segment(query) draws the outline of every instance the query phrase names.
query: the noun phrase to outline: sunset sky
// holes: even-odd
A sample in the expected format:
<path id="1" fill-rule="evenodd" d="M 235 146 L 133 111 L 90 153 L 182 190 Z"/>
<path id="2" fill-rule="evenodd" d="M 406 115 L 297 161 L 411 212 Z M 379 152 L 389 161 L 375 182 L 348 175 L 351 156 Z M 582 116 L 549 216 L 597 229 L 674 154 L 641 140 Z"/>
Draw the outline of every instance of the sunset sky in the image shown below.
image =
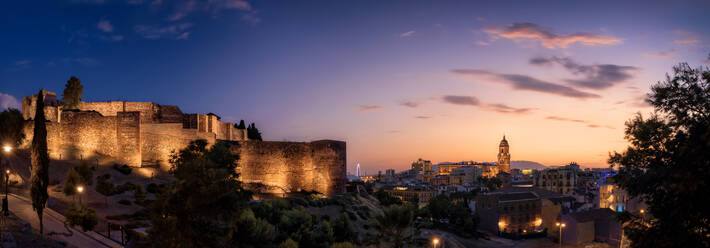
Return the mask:
<path id="1" fill-rule="evenodd" d="M 663 79 L 675 64 L 686 61 L 694 67 L 709 64 L 710 36 L 710 1 L 647 1 L 621 3 L 617 1 L 523 1 L 517 2 L 487 1 L 272 1 L 214 0 L 203 1 L 115 0 L 60 0 L 52 1 L 15 1 L 3 3 L 0 12 L 0 108 L 17 107 L 22 98 L 42 88 L 61 93 L 65 83 L 72 74 L 83 80 L 85 101 L 121 100 L 146 101 L 178 106 L 186 113 L 217 113 L 223 120 L 256 122 L 266 140 L 307 141 L 330 138 L 347 142 L 348 170 L 353 173 L 357 162 L 369 173 L 390 168 L 403 170 L 419 157 L 435 162 L 468 160 L 495 161 L 499 139 L 505 134 L 510 143 L 512 160 L 531 160 L 547 165 L 559 165 L 575 161 L 585 167 L 605 167 L 609 151 L 624 149 L 624 122 L 637 112 L 653 111 L 641 101 L 651 84 Z"/>

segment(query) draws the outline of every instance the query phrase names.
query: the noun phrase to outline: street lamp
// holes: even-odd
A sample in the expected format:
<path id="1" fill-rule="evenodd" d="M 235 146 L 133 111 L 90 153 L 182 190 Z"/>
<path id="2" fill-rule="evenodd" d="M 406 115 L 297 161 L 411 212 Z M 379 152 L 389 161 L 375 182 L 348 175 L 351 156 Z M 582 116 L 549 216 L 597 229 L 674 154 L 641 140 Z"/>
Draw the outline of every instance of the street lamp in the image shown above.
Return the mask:
<path id="1" fill-rule="evenodd" d="M 559 228 L 559 238 L 560 248 L 562 248 L 562 229 L 566 227 L 566 224 L 564 223 L 556 222 L 556 226 L 560 227 Z"/>
<path id="2" fill-rule="evenodd" d="M 438 246 L 439 240 L 438 238 L 434 238 L 432 241 L 433 247 L 436 248 Z"/>
<path id="3" fill-rule="evenodd" d="M 9 153 L 12 149 L 12 147 L 8 145 L 4 145 L 6 146 L 3 146 L 3 151 L 7 153 Z"/>
<path id="4" fill-rule="evenodd" d="M 83 193 L 84 187 L 80 185 L 76 187 L 76 191 L 79 193 L 79 199 L 80 205 L 82 204 L 81 197 L 80 193 L 81 195 L 82 191 Z"/>

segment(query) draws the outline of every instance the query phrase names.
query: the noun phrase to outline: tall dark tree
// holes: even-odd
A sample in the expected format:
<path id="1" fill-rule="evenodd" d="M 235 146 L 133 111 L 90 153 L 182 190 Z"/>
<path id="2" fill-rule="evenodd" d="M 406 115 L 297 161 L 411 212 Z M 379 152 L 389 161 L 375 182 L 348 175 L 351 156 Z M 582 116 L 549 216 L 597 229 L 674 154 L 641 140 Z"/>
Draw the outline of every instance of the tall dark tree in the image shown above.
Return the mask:
<path id="1" fill-rule="evenodd" d="M 245 123 L 244 120 L 240 120 L 239 124 L 236 124 L 235 122 L 234 126 L 235 128 L 240 129 L 246 129 Z"/>
<path id="2" fill-rule="evenodd" d="M 411 235 L 407 235 L 407 230 L 412 228 L 413 218 L 413 211 L 409 206 L 401 205 L 392 205 L 383 208 L 383 214 L 375 216 L 375 220 L 377 221 L 381 239 L 392 242 L 393 246 L 397 248 L 403 247 L 408 240 L 412 238 Z"/>
<path id="3" fill-rule="evenodd" d="M 218 143 L 208 149 L 206 140 L 197 140 L 192 142 L 184 149 L 173 155 L 171 160 L 172 166 L 170 172 L 176 178 L 165 190 L 160 193 L 152 205 L 151 218 L 152 228 L 148 231 L 151 244 L 155 247 L 239 247 L 240 242 L 238 238 L 246 234 L 240 234 L 239 223 L 240 216 L 247 207 L 247 203 L 251 198 L 251 193 L 243 188 L 235 171 L 237 156 L 230 153 L 228 146 L 222 143 Z"/>
<path id="4" fill-rule="evenodd" d="M 261 134 L 257 128 L 256 129 L 255 123 L 252 123 L 248 126 L 247 131 L 247 137 L 252 140 L 257 140 L 262 141 L 262 139 Z"/>
<path id="5" fill-rule="evenodd" d="M 619 218 L 626 223 L 625 233 L 632 242 L 632 247 L 710 247 L 710 202 L 705 199 L 710 193 L 710 115 L 710 71 L 707 67 L 694 69 L 684 62 L 673 68 L 673 76 L 668 75 L 665 80 L 654 85 L 646 100 L 654 107 L 655 113 L 646 119 L 639 114 L 626 122 L 625 137 L 631 144 L 623 153 L 615 153 L 610 156 L 609 163 L 619 169 L 615 182 L 631 196 L 644 201 L 649 206 L 645 214 L 625 212 Z"/>
<path id="6" fill-rule="evenodd" d="M 63 96 L 62 100 L 64 104 L 64 107 L 70 109 L 74 109 L 78 108 L 80 103 L 83 92 L 83 87 L 81 83 L 80 79 L 72 75 L 67 82 L 62 96 Z"/>
<path id="7" fill-rule="evenodd" d="M 31 150 L 31 194 L 33 209 L 37 212 L 40 225 L 40 233 L 42 236 L 43 230 L 43 211 L 48 198 L 48 194 L 47 189 L 49 181 L 49 169 L 48 171 L 49 160 L 47 144 L 47 138 L 46 121 L 44 111 L 44 98 L 41 90 L 38 94 L 37 99 L 34 122 L 34 129 Z"/>

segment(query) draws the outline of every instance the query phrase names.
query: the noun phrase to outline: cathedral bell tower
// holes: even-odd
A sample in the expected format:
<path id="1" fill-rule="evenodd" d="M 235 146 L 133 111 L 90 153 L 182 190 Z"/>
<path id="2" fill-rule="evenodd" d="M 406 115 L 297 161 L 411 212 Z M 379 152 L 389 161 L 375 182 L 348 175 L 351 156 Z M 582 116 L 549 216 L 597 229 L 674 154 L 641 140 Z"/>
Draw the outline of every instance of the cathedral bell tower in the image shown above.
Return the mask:
<path id="1" fill-rule="evenodd" d="M 499 146 L 498 161 L 498 167 L 499 171 L 509 173 L 511 173 L 510 168 L 510 159 L 509 146 L 508 142 L 505 138 L 505 134 L 502 139 Z"/>

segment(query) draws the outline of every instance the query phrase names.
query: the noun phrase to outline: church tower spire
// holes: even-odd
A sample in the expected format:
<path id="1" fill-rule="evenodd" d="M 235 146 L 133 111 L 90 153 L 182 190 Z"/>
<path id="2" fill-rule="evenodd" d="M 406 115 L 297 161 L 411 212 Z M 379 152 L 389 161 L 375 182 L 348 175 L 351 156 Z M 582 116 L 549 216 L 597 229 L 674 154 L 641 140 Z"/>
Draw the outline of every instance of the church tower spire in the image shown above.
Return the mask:
<path id="1" fill-rule="evenodd" d="M 510 159 L 509 146 L 508 142 L 505 137 L 505 135 L 503 135 L 503 139 L 501 141 L 499 146 L 498 161 L 498 167 L 499 171 L 503 172 L 510 173 Z"/>

